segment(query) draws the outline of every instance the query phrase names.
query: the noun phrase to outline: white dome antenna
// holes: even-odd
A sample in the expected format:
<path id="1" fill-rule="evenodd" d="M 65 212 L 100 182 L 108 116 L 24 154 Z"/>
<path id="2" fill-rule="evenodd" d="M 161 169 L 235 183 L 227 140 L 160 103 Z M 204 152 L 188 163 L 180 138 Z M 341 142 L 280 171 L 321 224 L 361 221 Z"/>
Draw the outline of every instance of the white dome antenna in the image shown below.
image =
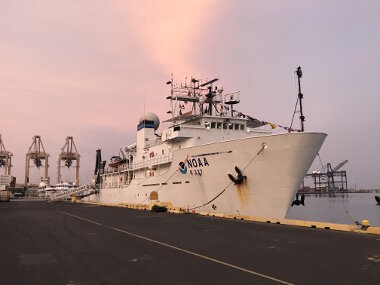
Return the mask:
<path id="1" fill-rule="evenodd" d="M 160 121 L 157 115 L 153 113 L 150 112 L 140 117 L 139 121 L 138 125 L 139 124 L 143 121 L 145 120 L 149 121 L 153 121 L 154 123 L 154 129 L 156 130 L 158 129 L 160 125 Z"/>

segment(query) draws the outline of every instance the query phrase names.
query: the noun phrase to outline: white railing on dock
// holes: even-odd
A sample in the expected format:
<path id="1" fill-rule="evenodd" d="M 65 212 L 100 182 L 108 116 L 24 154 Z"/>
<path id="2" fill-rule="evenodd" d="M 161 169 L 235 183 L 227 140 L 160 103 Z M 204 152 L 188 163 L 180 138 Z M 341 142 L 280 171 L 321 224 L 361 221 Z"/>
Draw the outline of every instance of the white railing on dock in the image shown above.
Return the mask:
<path id="1" fill-rule="evenodd" d="M 63 191 L 59 193 L 54 194 L 49 197 L 49 201 L 58 201 L 77 194 L 93 189 L 92 187 L 88 185 L 85 185 L 83 186 Z"/>

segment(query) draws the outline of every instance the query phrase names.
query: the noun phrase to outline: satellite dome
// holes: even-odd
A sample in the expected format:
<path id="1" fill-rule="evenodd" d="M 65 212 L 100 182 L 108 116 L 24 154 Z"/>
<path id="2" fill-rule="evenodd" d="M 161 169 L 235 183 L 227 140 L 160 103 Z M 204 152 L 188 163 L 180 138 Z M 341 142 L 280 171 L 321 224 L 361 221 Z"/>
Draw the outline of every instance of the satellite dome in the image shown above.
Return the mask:
<path id="1" fill-rule="evenodd" d="M 139 120 L 139 125 L 142 121 L 146 120 L 155 122 L 154 123 L 154 129 L 157 130 L 160 124 L 160 121 L 157 115 L 153 113 L 149 112 L 149 113 L 144 114 L 146 115 L 141 116 Z"/>

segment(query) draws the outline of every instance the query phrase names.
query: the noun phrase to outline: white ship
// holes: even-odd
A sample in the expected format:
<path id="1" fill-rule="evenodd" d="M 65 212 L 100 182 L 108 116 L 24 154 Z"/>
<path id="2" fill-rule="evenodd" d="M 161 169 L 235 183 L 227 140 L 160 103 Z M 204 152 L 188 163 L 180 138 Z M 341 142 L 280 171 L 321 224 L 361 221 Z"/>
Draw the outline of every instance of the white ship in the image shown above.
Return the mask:
<path id="1" fill-rule="evenodd" d="M 47 182 L 41 182 L 39 185 L 38 194 L 40 198 L 49 199 L 53 196 L 57 194 L 63 193 L 76 188 L 76 185 L 72 183 L 68 182 L 64 182 L 58 183 L 55 185 L 49 185 L 45 183 Z"/>
<path id="2" fill-rule="evenodd" d="M 153 201 L 169 202 L 174 206 L 198 212 L 204 211 L 231 214 L 284 218 L 303 179 L 326 137 L 324 133 L 297 132 L 273 133 L 273 125 L 255 119 L 235 110 L 235 106 L 240 102 L 240 92 L 224 94 L 222 87 L 213 85 L 217 79 L 206 82 L 192 79 L 190 83 L 179 86 L 173 84 L 173 79 L 167 83 L 171 85 L 171 94 L 167 98 L 170 102 L 170 119 L 164 122 L 164 127 L 161 133 L 156 133 L 160 124 L 159 118 L 154 113 L 147 113 L 140 118 L 137 125 L 137 142 L 121 149 L 121 157 L 113 157 L 113 161 L 105 168 L 105 162 L 101 163 L 100 149 L 98 152 L 96 169 L 98 193 L 87 197 L 88 201 L 111 204 L 129 203 L 148 204 Z"/>

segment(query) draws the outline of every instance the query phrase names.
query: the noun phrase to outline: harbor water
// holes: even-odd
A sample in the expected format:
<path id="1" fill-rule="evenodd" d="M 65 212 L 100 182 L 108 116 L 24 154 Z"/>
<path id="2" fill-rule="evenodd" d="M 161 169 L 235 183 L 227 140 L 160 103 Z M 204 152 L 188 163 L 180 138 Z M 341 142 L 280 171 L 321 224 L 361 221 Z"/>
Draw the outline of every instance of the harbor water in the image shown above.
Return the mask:
<path id="1" fill-rule="evenodd" d="M 348 224 L 354 224 L 353 219 L 360 222 L 363 220 L 369 220 L 371 226 L 380 226 L 380 205 L 377 205 L 374 197 L 377 195 L 380 196 L 380 193 L 352 193 L 348 194 L 337 194 L 333 197 L 329 197 L 328 195 L 314 195 L 316 194 L 305 195 L 305 206 L 294 206 L 289 209 L 286 218 L 293 219 L 326 222 Z"/>

